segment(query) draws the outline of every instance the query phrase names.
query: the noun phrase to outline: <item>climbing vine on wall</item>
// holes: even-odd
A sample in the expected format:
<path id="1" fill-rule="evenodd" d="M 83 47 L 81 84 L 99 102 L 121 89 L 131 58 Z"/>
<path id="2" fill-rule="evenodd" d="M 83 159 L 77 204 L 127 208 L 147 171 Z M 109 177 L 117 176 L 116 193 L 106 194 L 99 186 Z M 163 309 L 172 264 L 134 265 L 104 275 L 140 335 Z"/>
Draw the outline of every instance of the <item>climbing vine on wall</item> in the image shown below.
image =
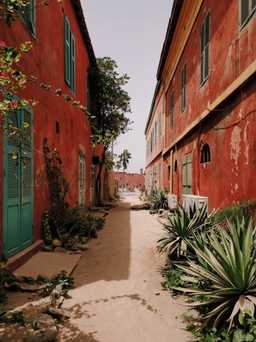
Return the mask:
<path id="1" fill-rule="evenodd" d="M 69 206 L 66 199 L 68 193 L 69 187 L 68 183 L 65 178 L 63 174 L 62 167 L 62 162 L 59 154 L 57 150 L 49 147 L 47 139 L 44 139 L 43 148 L 47 177 L 48 181 L 49 197 L 50 202 L 49 215 L 49 224 L 51 228 L 51 231 L 53 238 L 57 238 L 63 241 L 63 233 L 65 221 L 66 211 Z"/>

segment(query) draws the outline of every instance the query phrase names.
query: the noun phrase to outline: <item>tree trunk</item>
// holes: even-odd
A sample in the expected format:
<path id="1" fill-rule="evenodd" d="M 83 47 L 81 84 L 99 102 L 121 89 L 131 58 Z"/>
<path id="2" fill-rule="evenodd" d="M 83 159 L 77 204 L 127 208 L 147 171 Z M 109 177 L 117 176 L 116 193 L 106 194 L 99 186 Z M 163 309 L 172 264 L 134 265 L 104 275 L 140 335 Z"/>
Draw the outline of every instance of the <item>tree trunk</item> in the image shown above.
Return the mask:
<path id="1" fill-rule="evenodd" d="M 99 165 L 99 168 L 96 179 L 96 203 L 98 206 L 102 206 L 103 204 L 103 199 L 101 197 L 102 191 L 104 184 L 102 184 L 102 172 L 104 168 L 105 160 L 105 148 L 102 156 L 102 160 Z"/>

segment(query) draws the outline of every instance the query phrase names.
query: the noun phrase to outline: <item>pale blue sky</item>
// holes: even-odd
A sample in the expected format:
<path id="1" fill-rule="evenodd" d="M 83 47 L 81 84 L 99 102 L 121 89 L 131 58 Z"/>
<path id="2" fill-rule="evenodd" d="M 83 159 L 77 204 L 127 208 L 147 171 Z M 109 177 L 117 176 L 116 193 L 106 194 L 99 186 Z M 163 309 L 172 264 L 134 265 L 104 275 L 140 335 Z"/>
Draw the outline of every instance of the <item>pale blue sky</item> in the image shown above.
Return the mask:
<path id="1" fill-rule="evenodd" d="M 127 73 L 131 78 L 127 87 L 128 92 L 132 100 L 132 113 L 130 116 L 134 123 L 131 131 L 120 138 L 115 146 L 115 153 L 120 153 L 125 147 L 132 153 L 132 160 L 129 166 L 129 171 L 134 172 L 139 172 L 140 168 L 144 168 L 145 164 L 145 147 L 144 130 L 146 121 L 150 108 L 156 82 L 156 72 L 162 47 L 169 18 L 171 12 L 172 0 L 128 0 L 124 1 L 116 0 L 82 0 L 85 17 L 95 53 L 97 57 L 109 56 L 115 60 L 119 66 L 120 73 Z"/>

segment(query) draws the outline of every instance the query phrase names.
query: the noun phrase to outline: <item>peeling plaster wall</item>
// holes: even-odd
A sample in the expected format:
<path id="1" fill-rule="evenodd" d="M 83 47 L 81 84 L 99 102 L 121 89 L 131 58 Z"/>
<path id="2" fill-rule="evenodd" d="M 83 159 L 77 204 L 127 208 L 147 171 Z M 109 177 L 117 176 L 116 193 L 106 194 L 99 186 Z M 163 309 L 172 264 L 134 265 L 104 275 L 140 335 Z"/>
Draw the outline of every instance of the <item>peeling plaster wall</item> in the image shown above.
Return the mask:
<path id="1" fill-rule="evenodd" d="M 209 107 L 256 59 L 256 18 L 254 14 L 242 29 L 239 24 L 239 0 L 223 1 L 205 0 L 202 4 L 182 53 L 179 61 L 174 60 L 169 53 L 160 82 L 164 85 L 166 93 L 162 93 L 162 100 L 165 104 L 165 144 L 164 148 L 168 148 L 186 129 L 191 123 L 196 121 Z M 164 155 L 163 164 L 164 186 L 172 184 L 173 191 L 181 199 L 182 191 L 182 166 L 184 155 L 192 152 L 192 192 L 197 195 L 208 196 L 210 208 L 224 207 L 234 202 L 252 199 L 256 199 L 256 182 L 255 178 L 256 162 L 256 76 L 254 75 L 238 90 L 215 110 L 188 135 L 172 148 L 173 153 L 171 179 L 168 179 L 168 167 L 170 163 L 166 161 L 171 157 L 171 150 Z M 204 84 L 200 85 L 200 33 L 203 20 L 208 13 L 210 14 L 209 77 Z M 171 48 L 182 45 L 181 32 L 180 28 L 186 31 L 193 12 L 188 10 L 187 2 L 183 7 Z M 187 67 L 187 106 L 185 111 L 181 113 L 181 70 L 186 63 Z M 211 162 L 200 165 L 200 147 L 202 142 L 209 143 L 211 150 Z M 170 94 L 174 91 L 174 104 L 173 129 L 168 124 L 169 117 L 168 113 Z M 160 156 L 153 160 L 149 166 L 150 169 L 160 160 Z M 173 75 L 168 74 L 173 65 L 177 65 Z M 177 162 L 177 171 L 173 170 Z"/>
<path id="2" fill-rule="evenodd" d="M 79 100 L 82 104 L 86 106 L 87 82 L 87 71 L 89 64 L 89 57 L 75 12 L 71 1 L 65 1 L 62 5 L 54 1 L 48 6 L 41 5 L 36 7 L 36 37 L 32 36 L 24 23 L 18 20 L 10 27 L 1 22 L 0 39 L 5 41 L 10 45 L 17 46 L 22 41 L 31 41 L 33 45 L 31 52 L 24 57 L 23 68 L 27 74 L 37 76 L 40 82 L 52 85 L 53 89 L 59 88 L 63 89 L 63 93 L 67 94 Z M 29 82 L 22 95 L 26 98 L 34 98 L 40 102 L 34 109 L 34 124 L 33 128 L 34 148 L 34 220 L 33 225 L 34 240 L 38 240 L 41 235 L 40 231 L 41 217 L 43 211 L 48 208 L 49 203 L 47 181 L 43 152 L 43 140 L 47 137 L 50 147 L 55 148 L 59 151 L 63 164 L 64 175 L 69 183 L 70 189 L 68 196 L 69 203 L 73 206 L 78 204 L 79 152 L 84 153 L 86 161 L 86 204 L 90 205 L 91 191 L 91 172 L 92 148 L 90 140 L 91 132 L 88 119 L 83 112 L 66 102 L 62 97 L 58 97 L 40 88 L 39 84 Z M 76 62 L 75 95 L 67 86 L 64 79 L 64 15 L 68 16 L 75 39 L 76 47 Z M 3 160 L 1 159 L 0 175 L 1 179 L 0 186 L 3 190 Z M 60 130 L 59 134 L 56 133 L 56 121 L 59 122 Z M 2 228 L 2 200 L 1 202 L 0 219 Z"/>
<path id="3" fill-rule="evenodd" d="M 182 142 L 179 146 L 173 157 L 178 162 L 178 171 L 173 173 L 174 192 L 181 197 L 182 193 L 182 158 L 187 152 L 192 152 L 193 156 L 193 179 L 192 190 L 194 194 L 205 196 L 209 197 L 209 203 L 210 209 L 224 207 L 238 201 L 243 201 L 256 199 L 256 181 L 255 177 L 256 161 L 256 79 L 252 80 L 232 98 L 210 118 L 204 122 L 203 126 Z M 200 142 L 204 141 L 209 144 L 211 151 L 211 162 L 200 165 Z"/>

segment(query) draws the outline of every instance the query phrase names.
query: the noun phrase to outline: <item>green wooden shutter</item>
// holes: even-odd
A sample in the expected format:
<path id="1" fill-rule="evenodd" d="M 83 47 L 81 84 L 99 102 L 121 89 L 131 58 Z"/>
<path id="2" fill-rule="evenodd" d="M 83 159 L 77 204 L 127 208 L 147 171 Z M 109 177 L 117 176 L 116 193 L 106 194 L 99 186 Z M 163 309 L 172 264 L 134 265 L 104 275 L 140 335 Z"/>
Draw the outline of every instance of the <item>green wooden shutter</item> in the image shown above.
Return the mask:
<path id="1" fill-rule="evenodd" d="M 186 108 L 186 88 L 187 76 L 186 63 L 182 69 L 181 74 L 181 109 L 183 112 Z"/>
<path id="2" fill-rule="evenodd" d="M 74 92 L 75 88 L 75 40 L 73 34 L 71 34 L 71 62 L 70 60 L 71 64 L 71 88 Z"/>
<path id="3" fill-rule="evenodd" d="M 243 25 L 247 20 L 249 16 L 250 12 L 250 0 L 240 0 L 241 19 L 241 25 Z"/>
<path id="4" fill-rule="evenodd" d="M 82 206 L 85 204 L 85 199 L 86 181 L 86 173 L 85 156 L 82 154 L 80 154 L 79 157 L 79 205 Z"/>
<path id="5" fill-rule="evenodd" d="M 183 184 L 183 193 L 186 194 L 191 194 L 192 192 L 192 154 L 190 153 L 185 156 L 183 160 L 183 176 L 182 180 Z"/>
<path id="6" fill-rule="evenodd" d="M 205 34 L 204 25 L 203 23 L 201 30 L 201 34 L 200 38 L 201 42 L 201 76 L 200 78 L 201 84 L 204 80 L 204 45 L 205 37 L 204 39 Z"/>
<path id="7" fill-rule="evenodd" d="M 9 114 L 7 120 L 7 125 L 21 128 L 25 122 L 29 125 L 22 141 L 14 136 L 5 135 L 4 140 L 4 154 L 5 158 L 4 173 L 4 252 L 6 256 L 10 256 L 25 248 L 32 243 L 33 204 L 33 161 L 32 138 L 32 111 L 23 109 Z"/>
<path id="8" fill-rule="evenodd" d="M 71 66 L 70 68 L 71 62 L 71 43 L 70 45 L 71 36 L 70 25 L 68 20 L 66 16 L 64 18 L 64 55 L 65 73 L 65 80 L 68 86 L 70 87 L 71 85 Z"/>
<path id="9" fill-rule="evenodd" d="M 207 78 L 209 73 L 209 53 L 210 29 L 210 15 L 208 14 L 205 18 L 203 23 L 202 26 L 200 35 L 201 47 L 200 54 L 201 52 L 201 57 L 200 62 L 201 60 L 201 73 L 200 80 L 202 84 Z"/>
<path id="10" fill-rule="evenodd" d="M 30 0 L 30 1 L 26 6 L 24 9 L 23 16 L 24 19 L 30 31 L 34 34 L 35 34 L 35 0 Z"/>
<path id="11" fill-rule="evenodd" d="M 170 115 L 169 121 L 169 125 L 172 129 L 173 125 L 174 119 L 174 94 L 172 93 L 170 97 L 170 104 L 169 109 L 170 107 L 170 111 L 169 115 Z"/>
<path id="12" fill-rule="evenodd" d="M 21 150 L 22 159 L 20 172 L 21 176 L 21 244 L 22 248 L 24 248 L 31 243 L 32 237 L 33 213 L 33 161 L 32 138 L 32 112 L 28 109 L 23 109 L 21 126 L 25 124 L 27 125 L 24 134 L 24 141 Z"/>
<path id="13" fill-rule="evenodd" d="M 205 57 L 204 64 L 205 62 L 204 71 L 204 79 L 207 79 L 209 72 L 209 39 L 210 41 L 209 34 L 210 34 L 209 32 L 210 26 L 209 28 L 210 22 L 210 16 L 209 13 L 206 17 L 205 22 L 205 38 L 204 59 Z"/>

